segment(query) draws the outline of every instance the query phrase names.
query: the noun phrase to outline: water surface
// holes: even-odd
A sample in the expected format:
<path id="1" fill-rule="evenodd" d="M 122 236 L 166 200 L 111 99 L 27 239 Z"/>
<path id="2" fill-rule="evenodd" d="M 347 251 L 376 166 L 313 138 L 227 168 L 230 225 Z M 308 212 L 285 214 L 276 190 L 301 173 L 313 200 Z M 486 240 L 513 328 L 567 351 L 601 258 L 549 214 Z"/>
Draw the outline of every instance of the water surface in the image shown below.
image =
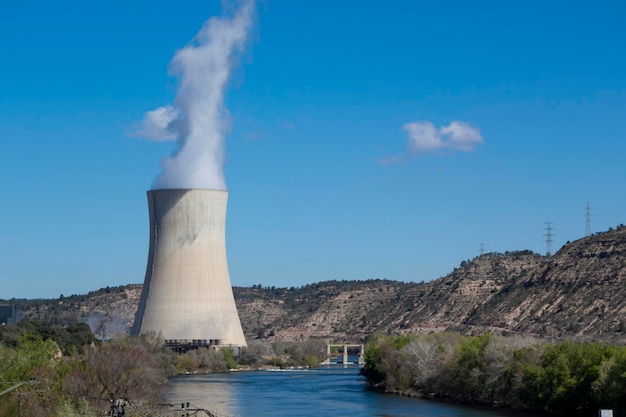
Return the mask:
<path id="1" fill-rule="evenodd" d="M 468 407 L 428 400 L 408 398 L 383 394 L 368 390 L 357 366 L 330 366 L 320 368 L 301 370 L 235 372 L 220 374 L 194 375 L 183 375 L 171 379 L 168 400 L 176 405 L 187 401 L 194 407 L 207 409 L 221 417 L 307 417 L 311 416 L 358 417 L 411 417 L 415 416 L 432 417 L 510 417 L 514 414 L 505 411 Z M 523 414 L 528 417 L 533 415 Z"/>

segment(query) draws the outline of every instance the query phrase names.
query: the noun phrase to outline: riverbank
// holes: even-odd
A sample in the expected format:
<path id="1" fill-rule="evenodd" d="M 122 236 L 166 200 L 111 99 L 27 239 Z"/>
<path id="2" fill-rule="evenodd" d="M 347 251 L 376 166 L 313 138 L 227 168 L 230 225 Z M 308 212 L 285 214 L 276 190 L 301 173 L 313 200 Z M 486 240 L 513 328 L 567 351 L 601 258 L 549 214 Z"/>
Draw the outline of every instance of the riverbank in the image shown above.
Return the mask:
<path id="1" fill-rule="evenodd" d="M 570 342 L 550 343 L 537 339 L 488 335 L 466 337 L 452 333 L 437 334 L 382 337 L 371 340 L 366 353 L 366 362 L 362 372 L 372 389 L 406 396 L 451 401 L 460 404 L 470 404 L 514 410 L 531 410 L 536 413 L 566 414 L 572 416 L 594 416 L 601 409 L 611 409 L 621 416 L 626 408 L 626 380 L 622 377 L 626 364 L 626 347 L 589 343 L 584 344 Z"/>
<path id="2" fill-rule="evenodd" d="M 496 404 L 488 404 L 473 402 L 465 402 L 443 397 L 439 397 L 432 393 L 425 393 L 414 389 L 402 390 L 392 390 L 381 388 L 368 387 L 368 389 L 379 393 L 383 395 L 387 395 L 401 397 L 405 397 L 410 399 L 431 401 L 437 403 L 455 405 L 465 407 L 476 410 L 498 410 L 505 413 L 511 417 L 554 417 L 556 413 L 544 412 L 538 410 L 522 409 L 517 409 Z"/>
<path id="3" fill-rule="evenodd" d="M 241 372 L 268 371 L 295 370 L 299 370 L 312 369 L 316 367 L 301 366 L 289 367 L 283 367 L 283 368 L 270 365 L 262 365 L 257 367 L 243 366 L 238 366 L 234 368 L 223 370 L 196 369 L 178 373 L 172 376 L 185 375 L 202 375 L 218 373 Z"/>

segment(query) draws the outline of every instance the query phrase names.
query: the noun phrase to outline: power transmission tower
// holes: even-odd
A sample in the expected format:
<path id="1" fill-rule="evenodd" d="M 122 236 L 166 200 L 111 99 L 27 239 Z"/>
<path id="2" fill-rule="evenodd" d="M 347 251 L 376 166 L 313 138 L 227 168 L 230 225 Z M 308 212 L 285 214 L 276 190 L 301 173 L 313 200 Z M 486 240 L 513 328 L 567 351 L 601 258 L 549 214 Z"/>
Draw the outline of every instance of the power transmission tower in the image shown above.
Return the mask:
<path id="1" fill-rule="evenodd" d="M 588 201 L 586 204 L 586 218 L 585 231 L 585 235 L 586 237 L 591 235 L 591 231 L 590 214 L 590 205 Z"/>
<path id="2" fill-rule="evenodd" d="M 545 223 L 546 225 L 546 235 L 545 233 L 547 246 L 546 251 L 546 256 L 549 257 L 552 255 L 552 245 L 553 239 L 552 239 L 554 235 L 552 231 L 553 231 L 552 224 L 553 222 L 549 221 Z"/>
<path id="3" fill-rule="evenodd" d="M 481 257 L 484 253 L 484 245 L 485 245 L 484 243 L 480 243 L 480 248 L 479 253 L 480 251 L 480 255 Z"/>

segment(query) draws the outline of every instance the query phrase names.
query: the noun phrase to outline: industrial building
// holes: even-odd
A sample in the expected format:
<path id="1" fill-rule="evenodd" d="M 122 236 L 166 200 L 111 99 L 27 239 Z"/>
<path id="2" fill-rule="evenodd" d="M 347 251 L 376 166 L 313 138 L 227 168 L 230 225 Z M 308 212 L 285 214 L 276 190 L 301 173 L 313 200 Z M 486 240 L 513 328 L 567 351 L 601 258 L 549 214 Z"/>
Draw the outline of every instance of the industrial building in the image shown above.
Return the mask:
<path id="1" fill-rule="evenodd" d="M 225 346 L 236 348 L 247 346 L 237 311 L 231 285 L 227 262 L 225 242 L 225 227 L 228 192 L 219 190 L 193 189 L 158 189 L 147 192 L 150 223 L 150 242 L 145 280 L 138 309 L 132 329 L 132 334 L 153 332 L 163 338 L 170 347 L 183 349 L 201 346 Z"/>
<path id="2" fill-rule="evenodd" d="M 15 306 L 9 305 L 0 305 L 0 324 L 4 325 L 7 324 L 14 324 L 19 322 L 23 317 L 23 312 L 19 311 Z"/>

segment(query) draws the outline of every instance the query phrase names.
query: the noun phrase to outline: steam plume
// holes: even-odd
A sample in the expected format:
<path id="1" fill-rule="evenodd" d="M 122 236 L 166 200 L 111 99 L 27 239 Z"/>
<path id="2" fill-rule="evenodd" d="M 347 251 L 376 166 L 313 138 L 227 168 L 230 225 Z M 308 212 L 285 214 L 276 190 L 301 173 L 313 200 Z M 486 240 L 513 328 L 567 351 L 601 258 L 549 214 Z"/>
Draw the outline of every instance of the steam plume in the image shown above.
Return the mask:
<path id="1" fill-rule="evenodd" d="M 177 51 L 170 65 L 170 73 L 179 79 L 177 94 L 174 104 L 156 109 L 145 114 L 139 134 L 150 139 L 159 141 L 176 139 L 178 146 L 171 156 L 161 160 L 162 171 L 153 183 L 153 189 L 181 188 L 226 189 L 223 171 L 224 147 L 224 136 L 229 127 L 226 120 L 227 112 L 223 106 L 224 90 L 230 75 L 234 54 L 243 49 L 249 31 L 251 27 L 254 4 L 253 0 L 247 0 L 239 6 L 232 17 L 213 17 L 208 20 L 189 45 Z"/>

